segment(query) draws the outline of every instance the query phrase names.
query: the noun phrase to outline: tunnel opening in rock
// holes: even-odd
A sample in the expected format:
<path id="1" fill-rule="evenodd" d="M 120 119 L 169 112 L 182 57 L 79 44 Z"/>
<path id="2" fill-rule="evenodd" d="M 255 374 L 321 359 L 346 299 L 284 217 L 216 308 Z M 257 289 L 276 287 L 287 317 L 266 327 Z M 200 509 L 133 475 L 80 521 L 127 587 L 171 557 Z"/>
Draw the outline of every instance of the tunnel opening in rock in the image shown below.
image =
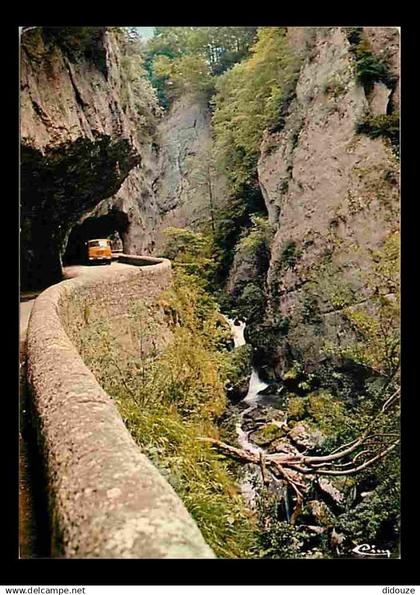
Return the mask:
<path id="1" fill-rule="evenodd" d="M 63 264 L 67 265 L 72 264 L 84 263 L 86 259 L 86 241 L 99 238 L 107 238 L 111 240 L 112 250 L 115 251 L 122 250 L 129 225 L 129 220 L 126 213 L 113 208 L 109 213 L 101 216 L 92 216 L 87 218 L 82 222 L 74 226 L 69 235 L 66 248 L 63 257 Z"/>
<path id="2" fill-rule="evenodd" d="M 64 242 L 69 230 L 79 221 L 82 214 L 93 209 L 100 202 L 116 193 L 132 168 L 140 163 L 140 157 L 127 139 L 114 140 L 108 135 L 96 134 L 93 139 L 79 138 L 42 151 L 26 145 L 21 148 L 21 231 L 20 256 L 21 289 L 35 289 L 45 287 L 62 279 L 61 255 Z"/>

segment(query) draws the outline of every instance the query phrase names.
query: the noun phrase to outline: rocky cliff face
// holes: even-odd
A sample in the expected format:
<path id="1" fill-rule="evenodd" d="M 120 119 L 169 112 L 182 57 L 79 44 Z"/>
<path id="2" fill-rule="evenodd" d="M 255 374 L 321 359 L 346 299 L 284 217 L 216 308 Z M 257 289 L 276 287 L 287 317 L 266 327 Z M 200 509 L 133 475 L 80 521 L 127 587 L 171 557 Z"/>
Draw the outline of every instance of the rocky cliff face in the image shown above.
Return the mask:
<path id="1" fill-rule="evenodd" d="M 214 212 L 224 204 L 228 195 L 226 180 L 215 168 L 211 136 L 211 114 L 205 98 L 189 95 L 185 95 L 176 100 L 158 127 L 159 153 L 157 168 L 158 177 L 156 187 L 156 194 L 161 220 L 156 231 L 156 247 L 157 251 L 164 243 L 163 230 L 168 227 L 187 227 L 198 230 L 204 225 L 211 224 L 212 211 Z"/>
<path id="2" fill-rule="evenodd" d="M 398 108 L 398 85 L 391 89 L 382 83 L 376 83 L 368 94 L 356 79 L 354 60 L 345 28 L 315 30 L 311 48 L 301 70 L 294 99 L 290 104 L 283 129 L 265 135 L 258 167 L 259 182 L 265 199 L 270 221 L 276 230 L 271 249 L 271 258 L 267 277 L 268 289 L 268 318 L 288 318 L 288 358 L 284 357 L 284 341 L 278 341 L 275 360 L 279 374 L 293 357 L 316 363 L 322 358 L 322 349 L 326 339 L 345 342 L 346 335 L 340 313 L 344 307 L 364 303 L 368 307 L 369 295 L 364 276 L 371 268 L 374 251 L 382 247 L 386 238 L 399 229 L 399 165 L 388 139 L 370 137 L 356 132 L 357 123 L 367 115 L 386 115 Z M 363 32 L 375 53 L 388 52 L 393 74 L 398 75 L 399 34 L 396 29 L 369 28 Z"/>
<path id="3" fill-rule="evenodd" d="M 207 104 L 192 97 L 182 97 L 160 122 L 153 102 L 147 103 L 150 90 L 146 81 L 143 102 L 150 118 L 147 126 L 143 124 L 130 83 L 125 74 L 125 55 L 118 31 L 104 28 L 80 28 L 65 36 L 65 29 L 33 28 L 23 33 L 21 51 L 21 143 L 22 233 L 21 240 L 22 286 L 45 285 L 60 279 L 63 254 L 67 260 L 80 259 L 85 239 L 92 237 L 103 237 L 117 231 L 122 239 L 125 253 L 143 254 L 160 252 L 163 238 L 161 230 L 170 225 L 196 227 L 210 219 L 211 204 L 215 209 L 226 194 L 223 180 L 213 172 L 210 153 L 210 117 Z"/>
<path id="4" fill-rule="evenodd" d="M 185 227 L 198 230 L 211 221 L 211 200 L 215 210 L 226 201 L 227 193 L 224 177 L 214 171 L 211 153 L 211 122 L 209 109 L 205 101 L 192 95 L 185 95 L 175 101 L 169 110 L 157 123 L 153 143 L 142 145 L 139 149 L 142 159 L 142 165 L 129 174 L 117 194 L 103 201 L 94 209 L 79 220 L 86 223 L 93 219 L 97 226 L 98 220 L 114 217 L 114 224 L 118 228 L 115 219 L 120 219 L 120 233 L 124 240 L 124 251 L 131 254 L 161 253 L 166 241 L 163 231 L 168 227 Z M 103 232 L 107 235 L 108 231 L 105 226 Z"/>
<path id="5" fill-rule="evenodd" d="M 211 143 L 211 120 L 208 105 L 197 97 L 185 96 L 176 101 L 158 124 L 156 116 L 151 131 L 143 127 L 124 70 L 124 57 L 116 31 L 97 28 L 68 42 L 47 29 L 36 28 L 23 33 L 21 62 L 22 222 L 22 284 L 46 284 L 60 279 L 62 254 L 76 252 L 85 238 L 119 232 L 127 253 L 160 253 L 164 242 L 163 230 L 169 226 L 200 228 L 211 223 L 211 214 L 221 208 L 229 196 L 224 179 L 215 169 Z M 274 233 L 268 270 L 255 254 L 237 253 L 227 285 L 231 294 L 251 280 L 261 290 L 266 289 L 267 323 L 271 330 L 279 319 L 286 320 L 288 358 L 284 358 L 284 340 L 272 341 L 278 373 L 292 357 L 318 362 L 326 338 L 336 339 L 343 329 L 340 313 L 344 306 L 369 302 L 363 276 L 371 268 L 372 254 L 399 225 L 398 161 L 388 140 L 356 133 L 357 124 L 368 115 L 382 117 L 396 112 L 399 107 L 399 34 L 395 29 L 365 28 L 362 35 L 378 58 L 387 57 L 396 82 L 391 85 L 376 81 L 369 92 L 357 81 L 354 56 L 348 30 L 342 28 L 288 29 L 289 42 L 304 58 L 294 96 L 276 130 L 265 133 L 258 165 L 258 178 Z"/>
<path id="6" fill-rule="evenodd" d="M 149 165 L 153 151 L 151 143 L 138 125 L 135 109 L 129 97 L 124 103 L 123 98 L 127 91 L 127 82 L 123 77 L 121 49 L 116 31 L 100 28 L 82 28 L 66 38 L 61 29 L 36 28 L 23 32 L 21 50 L 21 107 L 22 275 L 22 284 L 46 284 L 59 279 L 61 272 L 60 261 L 71 229 L 80 219 L 108 197 L 115 197 L 111 202 L 101 205 L 100 214 L 107 215 L 111 210 L 114 218 L 119 216 L 121 234 L 128 250 L 141 250 L 151 242 L 150 234 L 137 231 L 149 231 L 157 211 L 152 190 L 153 172 Z M 143 195 L 143 201 L 132 201 L 133 194 Z M 136 234 L 130 234 L 130 227 L 136 228 Z"/>

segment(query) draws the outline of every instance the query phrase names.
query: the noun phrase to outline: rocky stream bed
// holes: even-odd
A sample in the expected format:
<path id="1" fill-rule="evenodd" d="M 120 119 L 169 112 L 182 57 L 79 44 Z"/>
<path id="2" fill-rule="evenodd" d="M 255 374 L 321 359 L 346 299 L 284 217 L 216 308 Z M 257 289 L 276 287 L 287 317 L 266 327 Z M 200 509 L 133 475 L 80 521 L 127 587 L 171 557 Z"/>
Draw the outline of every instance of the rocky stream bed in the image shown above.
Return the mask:
<path id="1" fill-rule="evenodd" d="M 261 380 L 257 369 L 253 368 L 247 393 L 242 400 L 228 407 L 236 420 L 237 442 L 240 448 L 261 458 L 276 453 L 297 455 L 308 452 L 320 445 L 325 437 L 318 431 L 310 428 L 303 422 L 290 422 L 287 417 L 287 389 L 276 384 L 269 384 Z M 297 516 L 299 526 L 316 535 L 332 534 L 339 543 L 340 537 L 334 530 L 334 522 L 335 514 L 339 514 L 344 504 L 344 493 L 336 487 L 336 482 L 320 477 L 314 483 L 314 488 L 308 496 L 305 514 L 301 517 Z M 294 523 L 293 514 L 296 504 L 296 496 L 288 483 L 271 472 L 262 470 L 262 466 L 245 463 L 240 483 L 241 492 L 251 508 L 256 508 L 259 494 L 265 488 L 279 500 L 282 520 Z M 231 328 L 235 349 L 246 344 L 244 335 L 245 323 L 237 320 L 227 319 Z M 338 547 L 337 554 L 341 553 Z"/>

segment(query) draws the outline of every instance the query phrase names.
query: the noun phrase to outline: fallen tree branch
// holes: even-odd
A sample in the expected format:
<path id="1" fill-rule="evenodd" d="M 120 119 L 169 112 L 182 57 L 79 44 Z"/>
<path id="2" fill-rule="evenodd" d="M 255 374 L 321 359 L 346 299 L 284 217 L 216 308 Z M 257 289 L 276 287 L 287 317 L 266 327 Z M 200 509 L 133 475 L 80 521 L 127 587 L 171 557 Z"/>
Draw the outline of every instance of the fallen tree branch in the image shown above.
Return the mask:
<path id="1" fill-rule="evenodd" d="M 248 463 L 260 465 L 264 483 L 266 483 L 265 468 L 270 468 L 278 471 L 293 488 L 298 496 L 302 497 L 299 487 L 305 489 L 305 484 L 294 478 L 290 477 L 290 473 L 285 468 L 290 468 L 304 475 L 310 474 L 321 475 L 350 475 L 361 471 L 385 456 L 399 444 L 399 439 L 395 441 L 389 446 L 368 460 L 357 466 L 352 466 L 360 456 L 370 454 L 369 450 L 365 449 L 356 454 L 350 462 L 341 463 L 333 463 L 354 452 L 356 448 L 365 443 L 367 438 L 361 437 L 350 447 L 332 455 L 318 456 L 297 455 L 273 454 L 264 455 L 259 453 L 258 455 L 245 450 L 234 447 L 213 438 L 203 437 L 201 441 L 209 442 L 213 446 L 238 459 Z M 337 469 L 324 469 L 325 465 L 330 467 L 336 464 Z M 350 469 L 342 469 L 348 465 Z"/>
<path id="2" fill-rule="evenodd" d="M 361 471 L 374 463 L 384 457 L 399 444 L 399 439 L 383 451 L 369 460 L 365 462 L 357 467 L 351 469 L 345 470 L 330 470 L 320 469 L 315 471 L 315 473 L 329 475 L 349 475 L 357 473 Z"/>

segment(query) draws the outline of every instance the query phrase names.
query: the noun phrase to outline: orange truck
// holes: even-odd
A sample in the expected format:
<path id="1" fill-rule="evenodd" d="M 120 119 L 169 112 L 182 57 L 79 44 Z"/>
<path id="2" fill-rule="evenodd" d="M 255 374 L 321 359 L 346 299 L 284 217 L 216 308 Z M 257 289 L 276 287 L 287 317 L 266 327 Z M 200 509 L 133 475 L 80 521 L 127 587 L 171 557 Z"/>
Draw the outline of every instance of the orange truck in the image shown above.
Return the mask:
<path id="1" fill-rule="evenodd" d="M 87 260 L 89 264 L 94 264 L 104 262 L 107 264 L 111 264 L 112 258 L 111 241 L 108 239 L 93 239 L 86 242 L 87 248 Z"/>

